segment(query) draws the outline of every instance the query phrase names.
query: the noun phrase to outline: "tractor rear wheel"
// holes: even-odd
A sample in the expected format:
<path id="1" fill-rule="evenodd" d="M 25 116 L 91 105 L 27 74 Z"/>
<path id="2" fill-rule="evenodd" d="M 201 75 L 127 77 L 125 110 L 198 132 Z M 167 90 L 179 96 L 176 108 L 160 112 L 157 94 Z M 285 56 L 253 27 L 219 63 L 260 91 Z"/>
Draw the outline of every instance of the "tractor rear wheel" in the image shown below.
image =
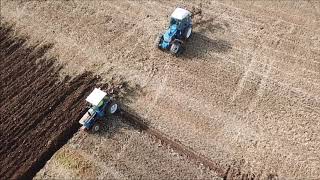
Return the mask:
<path id="1" fill-rule="evenodd" d="M 119 107 L 117 103 L 115 102 L 111 102 L 109 106 L 108 104 L 107 111 L 108 114 L 113 114 L 117 112 Z"/>
<path id="2" fill-rule="evenodd" d="M 180 51 L 181 47 L 181 43 L 179 42 L 175 42 L 171 45 L 170 50 L 170 52 L 175 55 L 177 55 Z"/>
<path id="3" fill-rule="evenodd" d="M 189 39 L 190 35 L 191 37 L 192 31 L 192 27 L 189 27 L 187 31 L 186 32 L 186 36 L 185 34 L 186 39 Z"/>

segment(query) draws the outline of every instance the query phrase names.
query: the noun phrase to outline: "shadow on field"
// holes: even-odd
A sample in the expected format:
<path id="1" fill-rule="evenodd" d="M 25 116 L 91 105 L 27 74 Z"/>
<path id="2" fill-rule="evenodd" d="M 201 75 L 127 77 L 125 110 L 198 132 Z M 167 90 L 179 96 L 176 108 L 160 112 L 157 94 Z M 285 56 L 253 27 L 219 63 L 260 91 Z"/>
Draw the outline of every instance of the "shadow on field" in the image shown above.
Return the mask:
<path id="1" fill-rule="evenodd" d="M 224 40 L 220 39 L 212 39 L 198 32 L 194 32 L 191 37 L 186 44 L 184 51 L 181 56 L 182 58 L 186 58 L 190 59 L 195 58 L 200 58 L 204 57 L 210 53 L 226 53 L 232 49 L 232 47 L 230 43 Z"/>
<path id="2" fill-rule="evenodd" d="M 198 32 L 203 33 L 208 32 L 213 33 L 222 32 L 222 33 L 226 31 L 230 28 L 230 26 L 227 22 L 219 23 L 214 23 L 215 18 L 211 18 L 204 20 L 200 20 L 194 23 L 193 26 L 194 27 L 196 27 Z"/>
<path id="3" fill-rule="evenodd" d="M 149 122 L 147 122 L 147 120 L 140 116 L 133 110 L 127 106 L 123 104 L 120 104 L 121 110 L 114 115 L 109 117 L 107 117 L 107 119 L 103 124 L 103 131 L 101 131 L 101 133 L 106 135 L 107 134 L 109 138 L 111 138 L 116 135 L 116 134 L 121 133 L 121 129 L 126 128 L 134 129 L 140 132 L 149 130 Z"/>
<path id="4" fill-rule="evenodd" d="M 107 93 L 109 97 L 113 97 L 119 105 L 119 110 L 116 114 L 105 117 L 102 123 L 103 127 L 101 132 L 98 132 L 103 135 L 108 135 L 109 139 L 110 138 L 117 134 L 121 132 L 121 129 L 130 127 L 139 131 L 148 130 L 148 123 L 131 109 L 124 104 L 129 104 L 135 101 L 137 97 L 144 93 L 140 85 L 134 84 L 130 84 L 122 77 L 115 77 L 117 78 L 112 78 L 110 82 L 101 84 L 97 86 Z"/>

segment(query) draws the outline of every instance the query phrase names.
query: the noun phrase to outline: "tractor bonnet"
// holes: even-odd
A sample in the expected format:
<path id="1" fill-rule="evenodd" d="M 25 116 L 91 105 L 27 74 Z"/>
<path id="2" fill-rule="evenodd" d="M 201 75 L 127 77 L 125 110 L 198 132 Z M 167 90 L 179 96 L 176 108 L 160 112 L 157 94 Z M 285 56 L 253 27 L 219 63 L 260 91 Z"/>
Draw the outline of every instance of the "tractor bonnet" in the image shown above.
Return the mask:
<path id="1" fill-rule="evenodd" d="M 177 30 L 177 25 L 174 25 L 170 26 L 170 27 L 165 33 L 163 36 L 164 37 L 164 41 L 168 42 L 169 44 L 171 41 L 173 36 L 176 34 Z"/>
<path id="2" fill-rule="evenodd" d="M 107 94 L 107 93 L 102 91 L 99 89 L 95 88 L 92 92 L 86 99 L 86 101 L 90 103 L 95 106 L 96 106 L 100 103 L 99 102 L 103 100 L 103 99 Z"/>
<path id="3" fill-rule="evenodd" d="M 180 8 L 176 8 L 173 13 L 172 12 L 171 18 L 176 18 L 174 19 L 182 20 L 188 16 L 192 14 L 187 10 Z"/>

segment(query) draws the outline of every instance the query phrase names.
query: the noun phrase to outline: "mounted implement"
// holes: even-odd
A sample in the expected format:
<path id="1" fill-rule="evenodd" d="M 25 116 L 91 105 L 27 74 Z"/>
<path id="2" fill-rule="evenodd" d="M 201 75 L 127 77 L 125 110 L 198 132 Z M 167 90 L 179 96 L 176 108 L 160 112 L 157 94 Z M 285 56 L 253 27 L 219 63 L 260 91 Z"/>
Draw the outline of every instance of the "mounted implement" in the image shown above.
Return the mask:
<path id="1" fill-rule="evenodd" d="M 183 46 L 187 39 L 191 37 L 192 31 L 192 22 L 191 18 L 192 18 L 191 12 L 185 9 L 180 8 L 176 8 L 172 14 L 170 20 L 170 25 L 169 27 L 164 34 L 160 34 L 157 38 L 155 44 L 157 48 L 165 50 L 169 50 L 172 54 L 176 55 L 182 52 Z"/>
<path id="2" fill-rule="evenodd" d="M 118 104 L 114 102 L 113 103 L 113 98 L 105 96 L 108 94 L 99 89 L 95 88 L 91 94 L 86 98 L 86 101 L 91 104 L 90 105 L 89 109 L 85 114 L 80 120 L 79 123 L 82 124 L 81 130 L 91 130 L 92 132 L 96 132 L 100 130 L 101 128 L 102 123 L 105 119 L 106 116 L 109 115 L 116 113 L 118 109 Z"/>

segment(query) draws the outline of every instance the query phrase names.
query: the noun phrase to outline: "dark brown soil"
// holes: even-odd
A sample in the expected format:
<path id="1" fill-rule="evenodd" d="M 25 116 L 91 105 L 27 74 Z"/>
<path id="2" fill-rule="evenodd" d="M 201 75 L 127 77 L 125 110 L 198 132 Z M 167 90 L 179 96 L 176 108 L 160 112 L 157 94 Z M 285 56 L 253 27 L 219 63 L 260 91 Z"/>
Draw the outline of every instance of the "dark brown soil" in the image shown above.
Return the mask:
<path id="1" fill-rule="evenodd" d="M 11 28 L 7 25 L 2 23 L 0 27 L 0 115 L 0 177 L 4 179 L 28 178 L 32 178 L 36 172 L 40 169 L 58 148 L 62 146 L 69 137 L 71 137 L 78 127 L 77 121 L 81 115 L 85 104 L 84 98 L 87 92 L 90 92 L 98 79 L 89 73 L 85 73 L 72 79 L 67 77 L 60 81 L 59 72 L 62 66 L 57 66 L 54 59 L 48 59 L 43 56 L 52 45 L 46 45 L 26 46 L 27 39 L 14 37 Z"/>

